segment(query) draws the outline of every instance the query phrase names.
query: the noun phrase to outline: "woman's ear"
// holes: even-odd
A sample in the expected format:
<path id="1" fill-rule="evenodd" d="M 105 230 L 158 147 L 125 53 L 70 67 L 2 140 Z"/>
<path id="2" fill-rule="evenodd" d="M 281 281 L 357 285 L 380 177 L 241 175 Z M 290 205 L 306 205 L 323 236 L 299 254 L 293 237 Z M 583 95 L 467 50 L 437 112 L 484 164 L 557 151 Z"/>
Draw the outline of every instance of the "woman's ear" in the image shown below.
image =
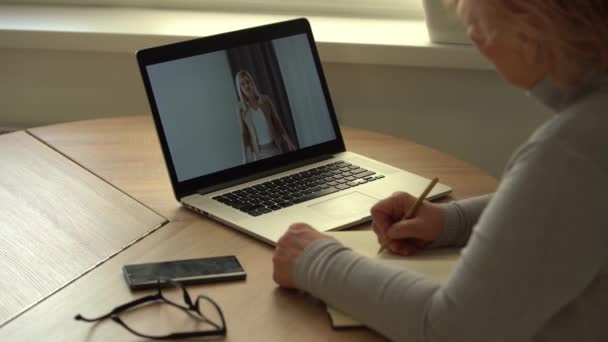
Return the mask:
<path id="1" fill-rule="evenodd" d="M 469 24 L 467 29 L 467 33 L 469 37 L 477 49 L 488 59 L 493 60 L 492 57 L 493 56 L 491 46 L 486 36 L 482 34 L 482 33 L 478 26 L 474 24 Z"/>

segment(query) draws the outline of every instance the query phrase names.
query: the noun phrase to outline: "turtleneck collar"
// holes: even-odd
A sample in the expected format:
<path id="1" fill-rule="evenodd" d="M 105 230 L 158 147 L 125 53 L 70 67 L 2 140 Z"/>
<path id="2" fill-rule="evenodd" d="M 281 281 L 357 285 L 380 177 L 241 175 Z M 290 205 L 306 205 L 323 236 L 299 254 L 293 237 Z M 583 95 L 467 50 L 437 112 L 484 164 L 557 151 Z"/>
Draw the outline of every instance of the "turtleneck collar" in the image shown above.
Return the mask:
<path id="1" fill-rule="evenodd" d="M 587 77 L 585 82 L 578 86 L 567 87 L 561 86 L 548 79 L 543 80 L 536 84 L 532 89 L 527 92 L 529 96 L 534 98 L 556 113 L 559 113 L 576 103 L 583 97 L 591 93 L 601 85 L 607 83 L 608 78 L 605 74 L 603 77 L 596 75 L 591 77 Z"/>

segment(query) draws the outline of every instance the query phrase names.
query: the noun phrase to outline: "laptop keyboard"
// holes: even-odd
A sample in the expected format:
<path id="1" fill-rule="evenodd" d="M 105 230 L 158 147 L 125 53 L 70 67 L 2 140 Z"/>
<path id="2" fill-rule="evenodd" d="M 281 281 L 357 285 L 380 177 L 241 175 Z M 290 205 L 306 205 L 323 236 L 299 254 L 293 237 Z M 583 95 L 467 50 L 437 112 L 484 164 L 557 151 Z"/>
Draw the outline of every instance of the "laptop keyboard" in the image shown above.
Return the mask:
<path id="1" fill-rule="evenodd" d="M 253 216 L 257 216 L 265 214 L 300 203 L 371 182 L 385 177 L 374 172 L 346 162 L 341 161 L 328 164 L 277 179 L 214 197 L 213 199 Z"/>

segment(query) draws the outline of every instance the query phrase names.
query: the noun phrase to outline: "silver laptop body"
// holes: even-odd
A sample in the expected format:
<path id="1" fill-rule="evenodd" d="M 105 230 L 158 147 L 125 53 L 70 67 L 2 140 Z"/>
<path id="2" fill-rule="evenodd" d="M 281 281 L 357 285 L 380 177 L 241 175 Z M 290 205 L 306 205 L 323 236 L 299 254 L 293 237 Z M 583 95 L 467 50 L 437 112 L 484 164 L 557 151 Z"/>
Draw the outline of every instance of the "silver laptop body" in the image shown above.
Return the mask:
<path id="1" fill-rule="evenodd" d="M 346 152 L 309 24 L 305 19 L 298 19 L 139 51 L 137 57 L 176 198 L 186 207 L 271 244 L 275 244 L 292 223 L 305 222 L 322 231 L 343 229 L 370 220 L 370 208 L 379 200 L 387 197 L 396 191 L 405 191 L 417 196 L 424 190 L 430 180 L 358 154 Z M 449 193 L 451 188 L 438 183 L 429 196 L 431 200 Z"/>

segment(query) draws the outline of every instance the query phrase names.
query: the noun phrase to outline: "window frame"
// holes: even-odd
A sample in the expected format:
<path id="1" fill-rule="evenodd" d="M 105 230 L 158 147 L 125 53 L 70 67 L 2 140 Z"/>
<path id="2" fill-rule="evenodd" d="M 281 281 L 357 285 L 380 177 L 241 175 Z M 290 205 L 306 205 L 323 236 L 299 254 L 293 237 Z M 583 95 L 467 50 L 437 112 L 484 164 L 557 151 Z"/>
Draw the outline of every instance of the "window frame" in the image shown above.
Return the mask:
<path id="1" fill-rule="evenodd" d="M 351 16 L 367 18 L 398 18 L 416 20 L 424 20 L 424 12 L 421 0 L 334 0 L 330 1 L 324 0 L 280 0 L 22 0 L 18 1 L 12 0 L 0 0 L 0 3 L 50 5 L 117 7 L 158 8 L 178 10 L 189 10 L 268 13 L 281 13 L 303 15 Z"/>

